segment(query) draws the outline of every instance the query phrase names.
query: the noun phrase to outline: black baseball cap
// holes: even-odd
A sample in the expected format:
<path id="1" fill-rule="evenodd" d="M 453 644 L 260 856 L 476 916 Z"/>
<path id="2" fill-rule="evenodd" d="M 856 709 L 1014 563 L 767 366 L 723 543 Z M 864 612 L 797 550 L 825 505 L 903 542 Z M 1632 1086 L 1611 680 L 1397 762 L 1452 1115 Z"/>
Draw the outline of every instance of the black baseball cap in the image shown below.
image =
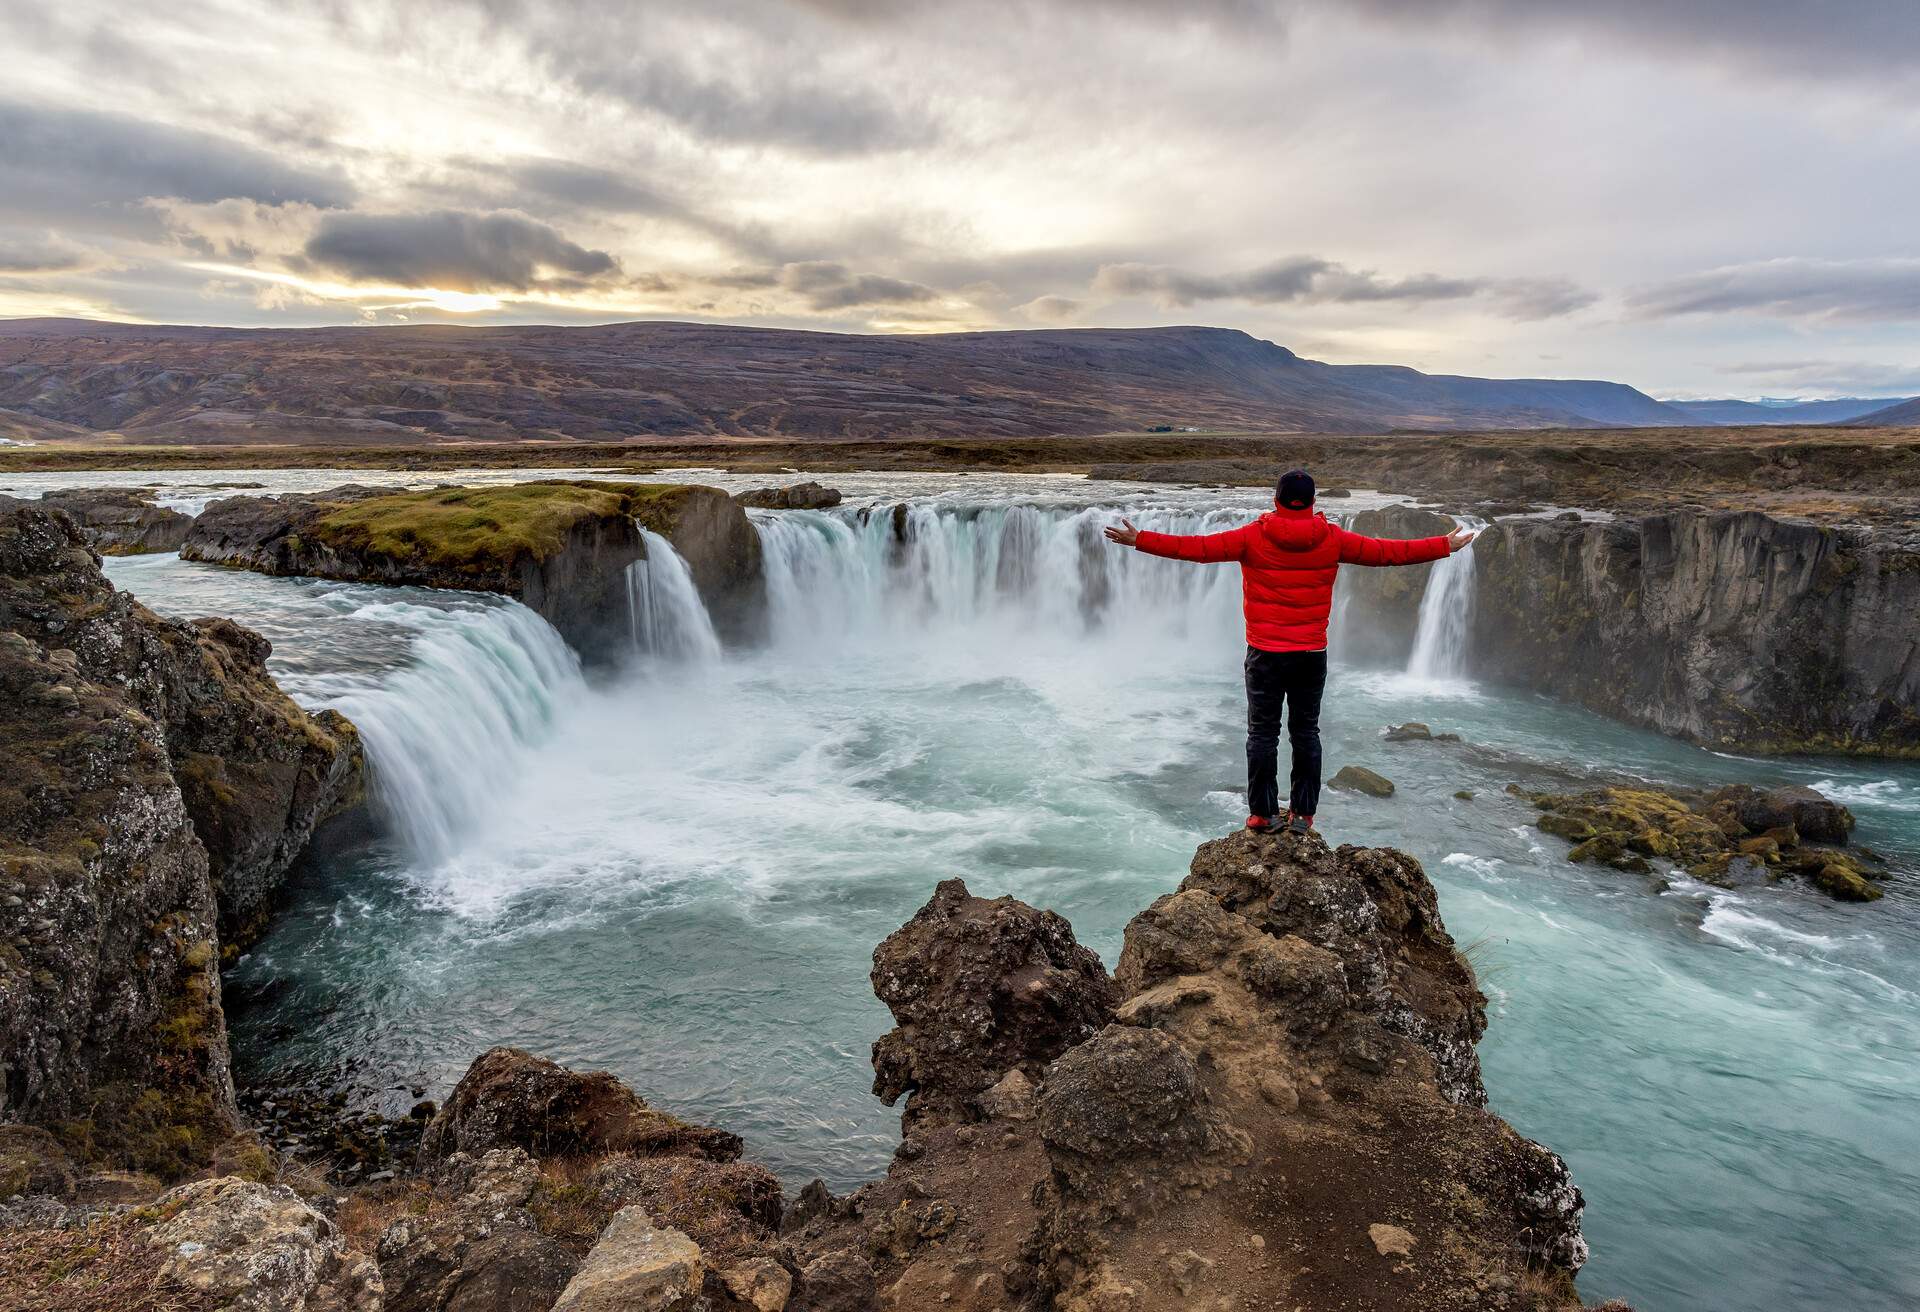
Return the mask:
<path id="1" fill-rule="evenodd" d="M 1279 480 L 1276 491 L 1276 500 L 1279 505 L 1292 509 L 1306 509 L 1313 504 L 1315 496 L 1315 484 L 1313 478 L 1304 469 L 1292 469 L 1283 474 Z"/>

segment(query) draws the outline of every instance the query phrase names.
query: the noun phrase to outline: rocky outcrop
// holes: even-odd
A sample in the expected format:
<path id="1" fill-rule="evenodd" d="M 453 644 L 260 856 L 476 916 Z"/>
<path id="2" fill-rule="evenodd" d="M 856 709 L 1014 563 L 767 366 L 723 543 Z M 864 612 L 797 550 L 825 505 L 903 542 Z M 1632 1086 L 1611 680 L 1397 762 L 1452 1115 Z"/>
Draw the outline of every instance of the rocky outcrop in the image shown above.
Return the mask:
<path id="1" fill-rule="evenodd" d="M 1881 871 L 1861 855 L 1844 850 L 1855 821 L 1847 809 L 1804 785 L 1763 790 L 1744 784 L 1712 790 L 1667 790 L 1648 787 L 1609 787 L 1574 793 L 1539 793 L 1530 797 L 1541 812 L 1535 827 L 1569 841 L 1568 859 L 1644 875 L 1665 867 L 1722 887 L 1774 881 L 1796 874 L 1837 900 L 1863 902 L 1881 898 Z"/>
<path id="2" fill-rule="evenodd" d="M 1032 1080 L 995 1045 L 957 1041 L 940 1087 L 985 1090 L 939 1116 L 907 1117 L 907 1136 L 887 1176 L 843 1200 L 818 1199 L 788 1236 L 798 1251 L 857 1254 L 877 1277 L 871 1308 L 959 1310 L 1284 1307 L 1576 1309 L 1573 1276 L 1585 1259 L 1580 1197 L 1560 1159 L 1487 1112 L 1474 1046 L 1485 1026 L 1485 1000 L 1439 919 L 1434 890 L 1415 860 L 1387 849 L 1328 848 L 1318 836 L 1239 834 L 1202 846 L 1186 881 L 1131 922 L 1114 980 L 1121 997 L 1109 1023 L 1064 1050 Z M 919 1016 L 967 1013 L 982 993 L 978 973 L 933 974 L 908 997 Z M 948 883 L 909 927 L 921 952 L 936 951 L 961 895 Z M 915 1020 L 919 1042 L 932 1045 L 931 1025 Z M 957 1069 L 971 1054 L 981 1067 L 969 1076 Z"/>
<path id="3" fill-rule="evenodd" d="M 1391 568 L 1344 567 L 1338 581 L 1341 600 L 1340 626 L 1333 639 L 1342 660 L 1362 665 L 1401 668 L 1406 665 L 1414 646 L 1421 603 L 1434 565 L 1430 562 Z M 1452 517 L 1407 505 L 1397 505 L 1355 513 L 1347 524 L 1352 531 L 1371 537 L 1398 539 L 1424 538 L 1449 534 L 1459 525 Z"/>
<path id="4" fill-rule="evenodd" d="M 75 1153 L 172 1175 L 201 1160 L 233 1130 L 234 1112 L 217 972 L 222 945 L 254 923 L 317 820 L 356 796 L 361 765 L 357 736 L 338 716 L 308 716 L 283 695 L 265 670 L 266 642 L 226 621 L 173 622 L 161 619 L 107 583 L 78 530 L 66 515 L 27 503 L 0 510 L 0 752 L 10 765 L 0 785 L 0 966 L 0 1116 L 54 1125 Z"/>
<path id="5" fill-rule="evenodd" d="M 166 1254 L 160 1278 L 205 1296 L 225 1312 L 382 1312 L 383 1290 L 379 1269 L 368 1255 L 346 1248 L 335 1225 L 286 1187 L 227 1177 L 184 1185 L 160 1198 L 153 1209 L 165 1218 L 147 1234 L 147 1243 Z"/>
<path id="6" fill-rule="evenodd" d="M 428 1125 L 420 1150 L 422 1161 L 432 1162 L 460 1152 L 476 1156 L 501 1147 L 519 1147 L 537 1156 L 575 1156 L 616 1152 L 641 1156 L 692 1156 L 715 1162 L 730 1162 L 741 1156 L 742 1140 L 728 1132 L 686 1122 L 651 1107 L 616 1078 L 604 1072 L 577 1072 L 512 1047 L 495 1047 L 474 1062 Z"/>
<path id="7" fill-rule="evenodd" d="M 816 481 L 809 480 L 786 488 L 762 488 L 735 494 L 735 499 L 742 507 L 765 509 L 824 509 L 839 505 L 843 499 L 842 494 L 836 489 L 826 487 Z"/>
<path id="8" fill-rule="evenodd" d="M 536 1209 L 550 1191 L 537 1162 L 520 1149 L 496 1149 L 477 1159 L 460 1153 L 439 1165 L 426 1187 L 403 1187 L 395 1200 L 401 1213 L 379 1233 L 375 1249 L 388 1312 L 547 1312 L 580 1265 L 581 1244 L 543 1224 Z"/>
<path id="9" fill-rule="evenodd" d="M 1920 538 L 1909 531 L 1826 527 L 1750 513 L 1682 511 L 1617 522 L 1504 521 L 1483 534 L 1475 546 L 1476 585 L 1468 666 L 1477 675 L 1544 691 L 1607 714 L 1726 751 L 1920 756 Z"/>
<path id="10" fill-rule="evenodd" d="M 971 896 L 962 881 L 950 878 L 939 885 L 931 901 L 875 950 L 872 979 L 876 994 L 892 1011 L 897 1025 L 874 1044 L 875 1092 L 888 1106 L 907 1095 L 902 1124 L 910 1127 L 973 1118 L 973 1102 L 1012 1070 L 1032 1079 L 1054 1058 L 1091 1035 L 1110 1018 L 1118 996 L 1098 956 L 1077 944 L 1065 919 L 1004 897 L 990 901 Z"/>
<path id="11" fill-rule="evenodd" d="M 631 646 L 627 568 L 647 555 L 641 527 L 664 536 L 684 558 L 721 632 L 737 637 L 749 633 L 760 612 L 760 543 L 743 511 L 718 489 L 686 485 L 552 482 L 395 493 L 350 486 L 319 494 L 217 500 L 199 517 L 182 550 L 182 557 L 276 574 L 496 592 L 515 597 L 546 618 L 585 657 L 600 659 L 623 653 Z"/>
<path id="12" fill-rule="evenodd" d="M 103 555 L 129 555 L 172 552 L 181 548 L 195 517 L 155 504 L 150 493 L 134 488 L 64 489 L 44 494 L 41 504 L 64 511 L 76 521 L 90 544 Z"/>
<path id="13" fill-rule="evenodd" d="M 1368 768 L 1355 765 L 1347 765 L 1340 768 L 1328 781 L 1328 787 L 1361 793 L 1378 798 L 1392 797 L 1396 788 L 1391 780 Z"/>

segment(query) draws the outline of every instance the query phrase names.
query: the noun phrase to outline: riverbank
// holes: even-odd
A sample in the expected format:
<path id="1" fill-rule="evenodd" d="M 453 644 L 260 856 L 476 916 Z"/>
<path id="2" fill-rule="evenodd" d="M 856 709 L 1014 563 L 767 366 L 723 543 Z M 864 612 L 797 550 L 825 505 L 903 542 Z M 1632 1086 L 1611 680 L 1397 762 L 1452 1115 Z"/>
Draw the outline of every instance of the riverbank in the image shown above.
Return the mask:
<path id="1" fill-rule="evenodd" d="M 452 442 L 407 446 L 145 445 L 55 442 L 0 449 L 0 473 L 67 470 L 398 469 L 428 474 L 464 469 L 592 467 L 632 475 L 681 466 L 745 473 L 889 471 L 1070 473 L 1151 483 L 1257 487 L 1271 484 L 1277 471 L 1297 464 L 1312 468 L 1322 485 L 1381 488 L 1458 500 L 1554 503 L 1649 511 L 1687 502 L 1823 518 L 1881 520 L 1900 517 L 1920 492 L 1920 429 L 1767 428 L 1604 429 L 1353 435 L 1275 434 L 1113 434 L 1091 437 L 943 439 L 905 438 L 883 441 L 642 439 L 629 442 Z"/>

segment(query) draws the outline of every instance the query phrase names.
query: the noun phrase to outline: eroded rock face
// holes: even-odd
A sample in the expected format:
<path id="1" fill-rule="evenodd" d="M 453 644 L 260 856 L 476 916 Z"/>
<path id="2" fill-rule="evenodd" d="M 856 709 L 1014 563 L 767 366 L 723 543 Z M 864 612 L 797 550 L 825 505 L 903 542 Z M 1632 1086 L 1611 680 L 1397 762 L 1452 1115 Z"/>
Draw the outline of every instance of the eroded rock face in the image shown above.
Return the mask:
<path id="1" fill-rule="evenodd" d="M 1578 1308 L 1571 1277 L 1585 1259 L 1580 1198 L 1559 1158 L 1487 1112 L 1474 1045 L 1485 1024 L 1484 1000 L 1438 917 L 1435 892 L 1416 861 L 1390 849 L 1328 848 L 1319 836 L 1240 834 L 1201 846 L 1186 881 L 1133 920 L 1113 979 L 1121 998 L 1108 1024 L 1064 1049 L 1033 1078 L 1022 1063 L 974 1059 L 964 1070 L 997 1065 L 1007 1072 L 988 1090 L 946 1102 L 966 1114 L 908 1116 L 907 1137 L 885 1180 L 809 1208 L 788 1238 L 801 1253 L 859 1252 L 873 1268 L 880 1307 L 1003 1312 L 1009 1308 L 1108 1309 L 1362 1306 L 1418 1312 Z M 944 887 L 895 945 L 899 961 L 941 962 L 948 931 L 976 962 L 981 933 L 961 890 Z M 936 1051 L 934 1021 L 924 1020 L 912 1038 Z"/>
<path id="2" fill-rule="evenodd" d="M 1475 673 L 1555 694 L 1606 714 L 1717 748 L 1751 752 L 1824 752 L 1920 756 L 1920 540 L 1885 530 L 1829 528 L 1747 512 L 1678 511 L 1617 522 L 1505 521 L 1485 533 L 1475 546 L 1476 592 L 1470 632 L 1469 666 Z"/>
<path id="3" fill-rule="evenodd" d="M 97 489 L 66 489 L 47 493 L 41 500 L 43 506 L 59 509 L 73 517 L 90 544 L 103 555 L 130 555 L 179 551 L 193 522 L 193 517 L 155 504 L 150 494 L 134 488 L 101 488 Z"/>
<path id="4" fill-rule="evenodd" d="M 518 1049 L 497 1046 L 475 1061 L 428 1125 L 419 1154 L 428 1163 L 460 1152 L 477 1155 L 496 1148 L 517 1147 L 539 1156 L 576 1156 L 616 1152 L 641 1156 L 685 1156 L 726 1163 L 739 1157 L 743 1145 L 736 1134 L 686 1122 L 653 1108 L 613 1076 L 604 1072 L 576 1072 Z"/>
<path id="5" fill-rule="evenodd" d="M 234 1113 L 217 973 L 221 947 L 259 914 L 319 819 L 357 794 L 360 760 L 357 736 L 338 716 L 308 716 L 283 695 L 265 670 L 266 642 L 227 621 L 164 621 L 109 585 L 69 517 L 26 502 L 0 509 L 0 754 L 10 765 L 0 790 L 0 1005 L 1 1115 L 64 1124 L 102 1153 L 163 1174 L 179 1173 L 231 1133 Z"/>
<path id="6" fill-rule="evenodd" d="M 989 901 L 972 896 L 960 879 L 941 882 L 932 900 L 875 950 L 872 978 L 876 994 L 891 1010 L 897 1026 L 874 1044 L 875 1092 L 888 1106 L 907 1095 L 903 1122 L 907 1127 L 976 1117 L 975 1100 L 1013 1068 L 1035 1078 L 1046 1063 L 1093 1034 L 1111 1017 L 1117 993 L 1098 956 L 1077 944 L 1065 919 L 1005 897 Z"/>
<path id="7" fill-rule="evenodd" d="M 229 498 L 211 503 L 194 525 L 182 549 L 183 557 L 274 574 L 498 592 L 519 599 L 546 619 L 588 659 L 615 659 L 630 650 L 627 570 L 647 554 L 640 526 L 665 536 L 685 560 L 720 633 L 729 638 L 751 637 L 763 611 L 759 539 L 742 509 L 721 490 L 697 486 L 553 481 L 517 485 L 401 493 L 350 485 L 316 494 Z M 551 533 L 528 519 L 559 525 Z M 474 516 L 490 528 L 471 532 Z M 435 506 L 455 513 L 436 516 Z"/>
<path id="8" fill-rule="evenodd" d="M 184 1185 L 162 1196 L 155 1209 L 172 1215 L 149 1231 L 146 1242 L 168 1253 L 160 1276 L 208 1296 L 230 1312 L 382 1312 L 383 1286 L 379 1270 L 369 1256 L 347 1248 L 332 1223 L 285 1187 L 227 1177 Z"/>

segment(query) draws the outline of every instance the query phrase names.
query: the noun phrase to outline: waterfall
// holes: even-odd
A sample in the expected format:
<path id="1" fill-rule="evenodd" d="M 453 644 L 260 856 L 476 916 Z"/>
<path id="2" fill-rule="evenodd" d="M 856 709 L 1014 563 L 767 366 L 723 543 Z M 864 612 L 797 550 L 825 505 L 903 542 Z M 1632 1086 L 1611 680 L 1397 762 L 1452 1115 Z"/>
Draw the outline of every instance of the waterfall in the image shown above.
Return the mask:
<path id="1" fill-rule="evenodd" d="M 1116 513 L 1107 508 L 999 505 L 927 500 L 907 503 L 904 510 L 752 511 L 762 544 L 772 640 L 779 647 L 830 647 L 846 642 L 956 632 L 1022 641 L 1037 638 L 1137 640 L 1197 636 L 1231 642 L 1239 631 L 1240 576 L 1236 568 L 1165 561 L 1113 547 L 1100 534 Z M 1248 521 L 1246 511 L 1128 511 L 1139 526 L 1177 533 L 1213 533 Z"/>
<path id="2" fill-rule="evenodd" d="M 707 663 L 719 658 L 721 646 L 688 565 L 665 537 L 642 527 L 638 529 L 648 554 L 628 566 L 626 573 L 630 630 L 634 649 L 642 654 L 684 663 Z"/>
<path id="3" fill-rule="evenodd" d="M 1465 651 L 1474 585 L 1472 544 L 1433 564 L 1421 604 L 1416 635 L 1406 672 L 1422 680 L 1458 680 L 1464 676 Z"/>
<path id="4" fill-rule="evenodd" d="M 417 633 L 404 668 L 374 688 L 346 692 L 331 702 L 360 729 L 371 770 L 374 800 L 405 844 L 426 861 L 441 862 L 457 852 L 459 840 L 513 783 L 529 750 L 543 737 L 561 706 L 585 690 L 577 658 L 554 629 L 525 606 L 504 600 L 446 608 L 407 603 L 375 603 L 361 608 L 359 616 L 403 625 Z"/>

